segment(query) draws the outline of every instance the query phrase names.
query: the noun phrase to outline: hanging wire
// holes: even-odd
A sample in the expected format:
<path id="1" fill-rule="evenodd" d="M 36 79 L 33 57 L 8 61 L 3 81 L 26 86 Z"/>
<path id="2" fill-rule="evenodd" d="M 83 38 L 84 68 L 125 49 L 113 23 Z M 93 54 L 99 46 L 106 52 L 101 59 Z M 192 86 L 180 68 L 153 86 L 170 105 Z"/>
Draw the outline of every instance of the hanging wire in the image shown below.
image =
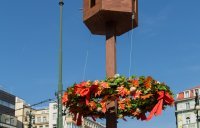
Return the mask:
<path id="1" fill-rule="evenodd" d="M 88 49 L 87 51 L 85 59 L 85 62 L 83 75 L 83 80 L 85 80 L 85 75 L 87 66 L 88 56 Z"/>
<path id="2" fill-rule="evenodd" d="M 85 74 L 86 74 L 87 64 L 88 63 L 88 56 L 89 56 L 89 53 L 87 49 L 87 52 L 86 52 L 86 57 L 85 57 L 85 65 L 84 64 L 83 79 L 82 79 L 83 81 L 85 80 Z M 92 35 L 90 34 L 89 42 L 91 42 Z M 88 48 L 87 48 L 88 49 Z"/>
<path id="3" fill-rule="evenodd" d="M 134 16 L 134 12 L 133 12 L 132 16 L 132 20 L 131 18 L 132 22 L 131 20 L 132 24 L 131 37 L 131 46 L 130 53 L 130 57 L 129 60 L 130 58 L 129 69 L 129 77 L 131 74 L 132 63 L 132 59 L 133 45 L 133 24 Z"/>

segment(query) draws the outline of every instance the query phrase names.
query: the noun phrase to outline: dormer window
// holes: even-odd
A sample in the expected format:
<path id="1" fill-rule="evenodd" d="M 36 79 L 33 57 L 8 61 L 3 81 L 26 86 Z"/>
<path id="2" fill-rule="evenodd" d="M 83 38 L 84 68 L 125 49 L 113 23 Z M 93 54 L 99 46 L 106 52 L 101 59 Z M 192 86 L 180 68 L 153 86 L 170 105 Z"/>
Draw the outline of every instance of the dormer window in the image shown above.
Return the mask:
<path id="1" fill-rule="evenodd" d="M 96 4 L 96 0 L 90 0 L 90 8 L 94 7 Z"/>
<path id="2" fill-rule="evenodd" d="M 185 91 L 185 97 L 183 98 L 189 98 L 190 96 L 190 92 L 189 91 Z"/>
<path id="3" fill-rule="evenodd" d="M 186 117 L 186 124 L 190 124 L 190 117 Z"/>

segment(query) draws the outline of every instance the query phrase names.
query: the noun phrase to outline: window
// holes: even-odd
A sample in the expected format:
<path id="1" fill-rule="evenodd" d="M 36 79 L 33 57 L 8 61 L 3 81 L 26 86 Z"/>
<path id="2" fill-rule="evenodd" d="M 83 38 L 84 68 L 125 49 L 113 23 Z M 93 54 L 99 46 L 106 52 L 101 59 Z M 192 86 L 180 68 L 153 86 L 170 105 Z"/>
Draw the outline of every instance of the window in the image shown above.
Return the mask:
<path id="1" fill-rule="evenodd" d="M 190 117 L 187 117 L 186 120 L 186 124 L 190 124 Z"/>
<path id="2" fill-rule="evenodd" d="M 90 8 L 94 7 L 96 3 L 96 0 L 90 0 Z"/>
<path id="3" fill-rule="evenodd" d="M 56 124 L 55 125 L 54 123 L 53 128 L 56 128 Z"/>
<path id="4" fill-rule="evenodd" d="M 57 113 L 53 113 L 53 120 L 56 120 L 57 118 Z"/>
<path id="5" fill-rule="evenodd" d="M 45 128 L 49 128 L 49 125 L 45 125 Z"/>
<path id="6" fill-rule="evenodd" d="M 33 124 L 35 124 L 35 118 L 33 118 L 32 121 Z"/>
<path id="7" fill-rule="evenodd" d="M 55 110 L 57 109 L 57 105 L 55 103 L 53 106 L 54 111 Z"/>
<path id="8" fill-rule="evenodd" d="M 47 118 L 45 117 L 43 117 L 43 122 L 47 122 Z"/>
<path id="9" fill-rule="evenodd" d="M 10 118 L 10 124 L 13 125 L 15 124 L 15 122 L 14 118 Z"/>
<path id="10" fill-rule="evenodd" d="M 189 91 L 186 91 L 185 94 L 185 98 L 189 98 Z"/>
<path id="11" fill-rule="evenodd" d="M 38 117 L 37 120 L 38 123 L 41 123 L 41 117 Z"/>
<path id="12" fill-rule="evenodd" d="M 12 104 L 2 100 L 0 100 L 0 105 L 2 105 L 8 107 L 12 109 L 15 109 L 15 105 Z"/>
<path id="13" fill-rule="evenodd" d="M 190 103 L 188 101 L 186 104 L 186 109 L 190 109 Z"/>

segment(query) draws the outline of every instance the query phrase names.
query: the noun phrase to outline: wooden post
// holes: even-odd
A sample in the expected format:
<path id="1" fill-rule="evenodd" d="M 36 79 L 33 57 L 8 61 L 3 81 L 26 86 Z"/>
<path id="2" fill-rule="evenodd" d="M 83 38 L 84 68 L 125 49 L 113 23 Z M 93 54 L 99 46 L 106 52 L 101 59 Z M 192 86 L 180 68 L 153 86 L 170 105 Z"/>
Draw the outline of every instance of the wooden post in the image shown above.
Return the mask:
<path id="1" fill-rule="evenodd" d="M 115 25 L 111 22 L 112 23 L 108 23 L 106 26 L 106 76 L 109 77 L 113 77 L 116 73 L 116 40 L 115 29 Z"/>
<path id="2" fill-rule="evenodd" d="M 116 39 L 115 30 L 115 26 L 113 22 L 110 22 L 106 24 L 106 73 L 107 77 L 113 77 L 116 73 Z M 107 111 L 106 114 L 106 128 L 117 128 L 117 117 L 115 109 L 116 109 L 115 101 L 109 101 L 107 104 L 107 109 L 111 110 L 109 111 Z"/>

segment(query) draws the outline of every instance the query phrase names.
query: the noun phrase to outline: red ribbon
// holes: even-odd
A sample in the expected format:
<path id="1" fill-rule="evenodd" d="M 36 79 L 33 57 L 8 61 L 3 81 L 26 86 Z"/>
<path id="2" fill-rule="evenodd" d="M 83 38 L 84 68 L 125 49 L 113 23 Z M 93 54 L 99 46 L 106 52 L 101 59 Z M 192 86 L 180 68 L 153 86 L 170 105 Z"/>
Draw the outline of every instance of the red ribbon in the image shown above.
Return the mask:
<path id="1" fill-rule="evenodd" d="M 73 122 L 74 120 L 74 122 L 77 126 L 81 126 L 82 124 L 82 116 L 83 118 L 82 114 L 78 113 L 74 113 Z"/>
<path id="2" fill-rule="evenodd" d="M 88 105 L 89 104 L 91 92 L 97 89 L 99 87 L 97 85 L 93 85 L 89 87 L 85 86 L 87 85 L 87 82 L 82 82 L 82 83 L 75 85 L 75 93 L 78 94 L 80 94 L 83 98 L 85 95 L 86 99 L 86 105 Z"/>
<path id="3" fill-rule="evenodd" d="M 158 91 L 158 100 L 157 98 L 158 102 L 154 107 L 150 113 L 150 114 L 147 118 L 146 120 L 148 121 L 149 120 L 155 115 L 156 116 L 161 114 L 162 113 L 163 105 L 164 104 L 166 104 L 171 105 L 174 101 L 175 100 L 171 97 L 172 96 L 168 94 L 170 93 L 165 93 L 164 91 L 160 91 L 159 93 Z"/>

